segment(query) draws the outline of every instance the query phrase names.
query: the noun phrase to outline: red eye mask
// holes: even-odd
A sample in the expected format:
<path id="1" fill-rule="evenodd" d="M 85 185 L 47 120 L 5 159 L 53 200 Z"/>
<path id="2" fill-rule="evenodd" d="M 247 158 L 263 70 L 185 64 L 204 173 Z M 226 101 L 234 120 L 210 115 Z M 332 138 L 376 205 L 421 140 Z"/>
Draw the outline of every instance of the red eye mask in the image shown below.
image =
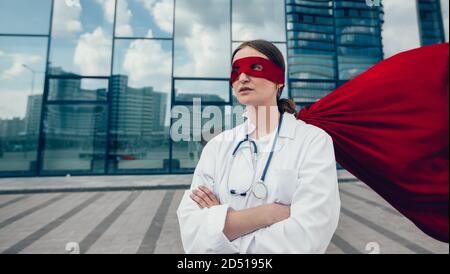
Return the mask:
<path id="1" fill-rule="evenodd" d="M 232 65 L 232 69 L 231 73 L 230 82 L 232 84 L 236 81 L 241 73 L 255 77 L 263 78 L 268 80 L 277 84 L 284 84 L 285 80 L 285 76 L 284 72 L 281 68 L 271 61 L 267 59 L 259 57 L 247 57 L 236 60 Z"/>

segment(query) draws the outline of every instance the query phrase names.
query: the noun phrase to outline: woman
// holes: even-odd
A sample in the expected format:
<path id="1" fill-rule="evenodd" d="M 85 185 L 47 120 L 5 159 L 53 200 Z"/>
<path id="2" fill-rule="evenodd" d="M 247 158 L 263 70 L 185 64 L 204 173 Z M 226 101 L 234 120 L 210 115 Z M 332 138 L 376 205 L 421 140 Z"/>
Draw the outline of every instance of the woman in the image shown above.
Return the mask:
<path id="1" fill-rule="evenodd" d="M 282 54 L 272 43 L 262 40 L 243 42 L 232 54 L 232 71 L 230 80 L 235 95 L 240 103 L 246 106 L 246 121 L 237 127 L 223 132 L 207 143 L 195 170 L 191 187 L 184 195 L 177 211 L 183 245 L 186 253 L 324 253 L 337 227 L 340 210 L 340 201 L 337 180 L 336 166 L 332 138 L 324 131 L 295 118 L 295 102 L 280 98 L 284 85 L 285 66 Z"/>

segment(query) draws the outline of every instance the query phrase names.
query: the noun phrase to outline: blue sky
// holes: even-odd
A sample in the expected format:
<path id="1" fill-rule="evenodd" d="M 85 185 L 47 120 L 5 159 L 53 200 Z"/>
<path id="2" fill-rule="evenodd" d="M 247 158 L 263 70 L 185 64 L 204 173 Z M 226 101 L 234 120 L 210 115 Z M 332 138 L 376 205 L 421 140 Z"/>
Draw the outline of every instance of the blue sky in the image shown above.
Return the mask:
<path id="1" fill-rule="evenodd" d="M 50 19 L 44 20 L 42 18 L 49 18 L 50 12 L 51 0 L 0 0 L 0 33 L 17 33 L 40 34 L 44 34 L 48 33 Z"/>

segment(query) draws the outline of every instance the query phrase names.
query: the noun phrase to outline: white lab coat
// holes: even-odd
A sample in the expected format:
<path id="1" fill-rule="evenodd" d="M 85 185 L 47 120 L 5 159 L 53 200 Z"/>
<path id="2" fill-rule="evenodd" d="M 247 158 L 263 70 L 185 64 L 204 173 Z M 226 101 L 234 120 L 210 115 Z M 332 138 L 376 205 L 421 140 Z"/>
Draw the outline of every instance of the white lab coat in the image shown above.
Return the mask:
<path id="1" fill-rule="evenodd" d="M 259 179 L 267 158 L 268 152 L 256 163 L 256 174 L 254 169 L 248 142 L 243 145 L 248 147 L 241 149 L 236 156 L 229 176 L 230 180 L 227 187 L 227 179 L 231 161 L 231 154 L 237 143 L 245 137 L 246 132 L 250 133 L 256 128 L 248 119 L 242 124 L 230 130 L 226 130 L 207 143 L 194 172 L 191 188 L 185 192 L 177 211 L 183 246 L 186 253 L 325 253 L 337 226 L 340 212 L 340 200 L 338 188 L 336 166 L 332 139 L 326 132 L 319 128 L 296 119 L 293 114 L 284 113 L 283 120 L 273 158 L 267 172 L 265 183 L 268 189 L 268 196 L 266 200 L 257 199 L 251 192 L 245 197 L 229 195 L 229 189 L 235 189 L 239 192 L 245 191 L 251 183 L 252 178 Z M 291 214 L 289 218 L 241 237 L 231 242 L 227 238 L 223 232 L 226 215 L 229 209 L 238 210 L 275 202 L 291 205 Z M 220 198 L 221 205 L 201 209 L 190 197 L 191 191 L 202 184 L 208 187 Z"/>

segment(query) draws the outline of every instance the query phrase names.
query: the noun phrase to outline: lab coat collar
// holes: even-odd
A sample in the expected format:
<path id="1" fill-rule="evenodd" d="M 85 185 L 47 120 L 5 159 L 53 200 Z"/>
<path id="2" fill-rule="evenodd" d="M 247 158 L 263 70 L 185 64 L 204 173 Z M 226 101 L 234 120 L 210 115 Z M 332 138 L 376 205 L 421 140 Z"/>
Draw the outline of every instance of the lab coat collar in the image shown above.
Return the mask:
<path id="1" fill-rule="evenodd" d="M 296 125 L 294 124 L 298 121 L 294 115 L 294 114 L 289 113 L 285 112 L 284 114 L 283 112 L 283 122 L 280 130 L 279 137 L 286 138 L 294 139 L 295 137 L 295 131 Z M 246 118 L 247 118 L 245 122 L 244 132 L 249 135 L 256 129 L 256 126 L 248 118 L 248 111 L 246 111 L 241 115 Z"/>

